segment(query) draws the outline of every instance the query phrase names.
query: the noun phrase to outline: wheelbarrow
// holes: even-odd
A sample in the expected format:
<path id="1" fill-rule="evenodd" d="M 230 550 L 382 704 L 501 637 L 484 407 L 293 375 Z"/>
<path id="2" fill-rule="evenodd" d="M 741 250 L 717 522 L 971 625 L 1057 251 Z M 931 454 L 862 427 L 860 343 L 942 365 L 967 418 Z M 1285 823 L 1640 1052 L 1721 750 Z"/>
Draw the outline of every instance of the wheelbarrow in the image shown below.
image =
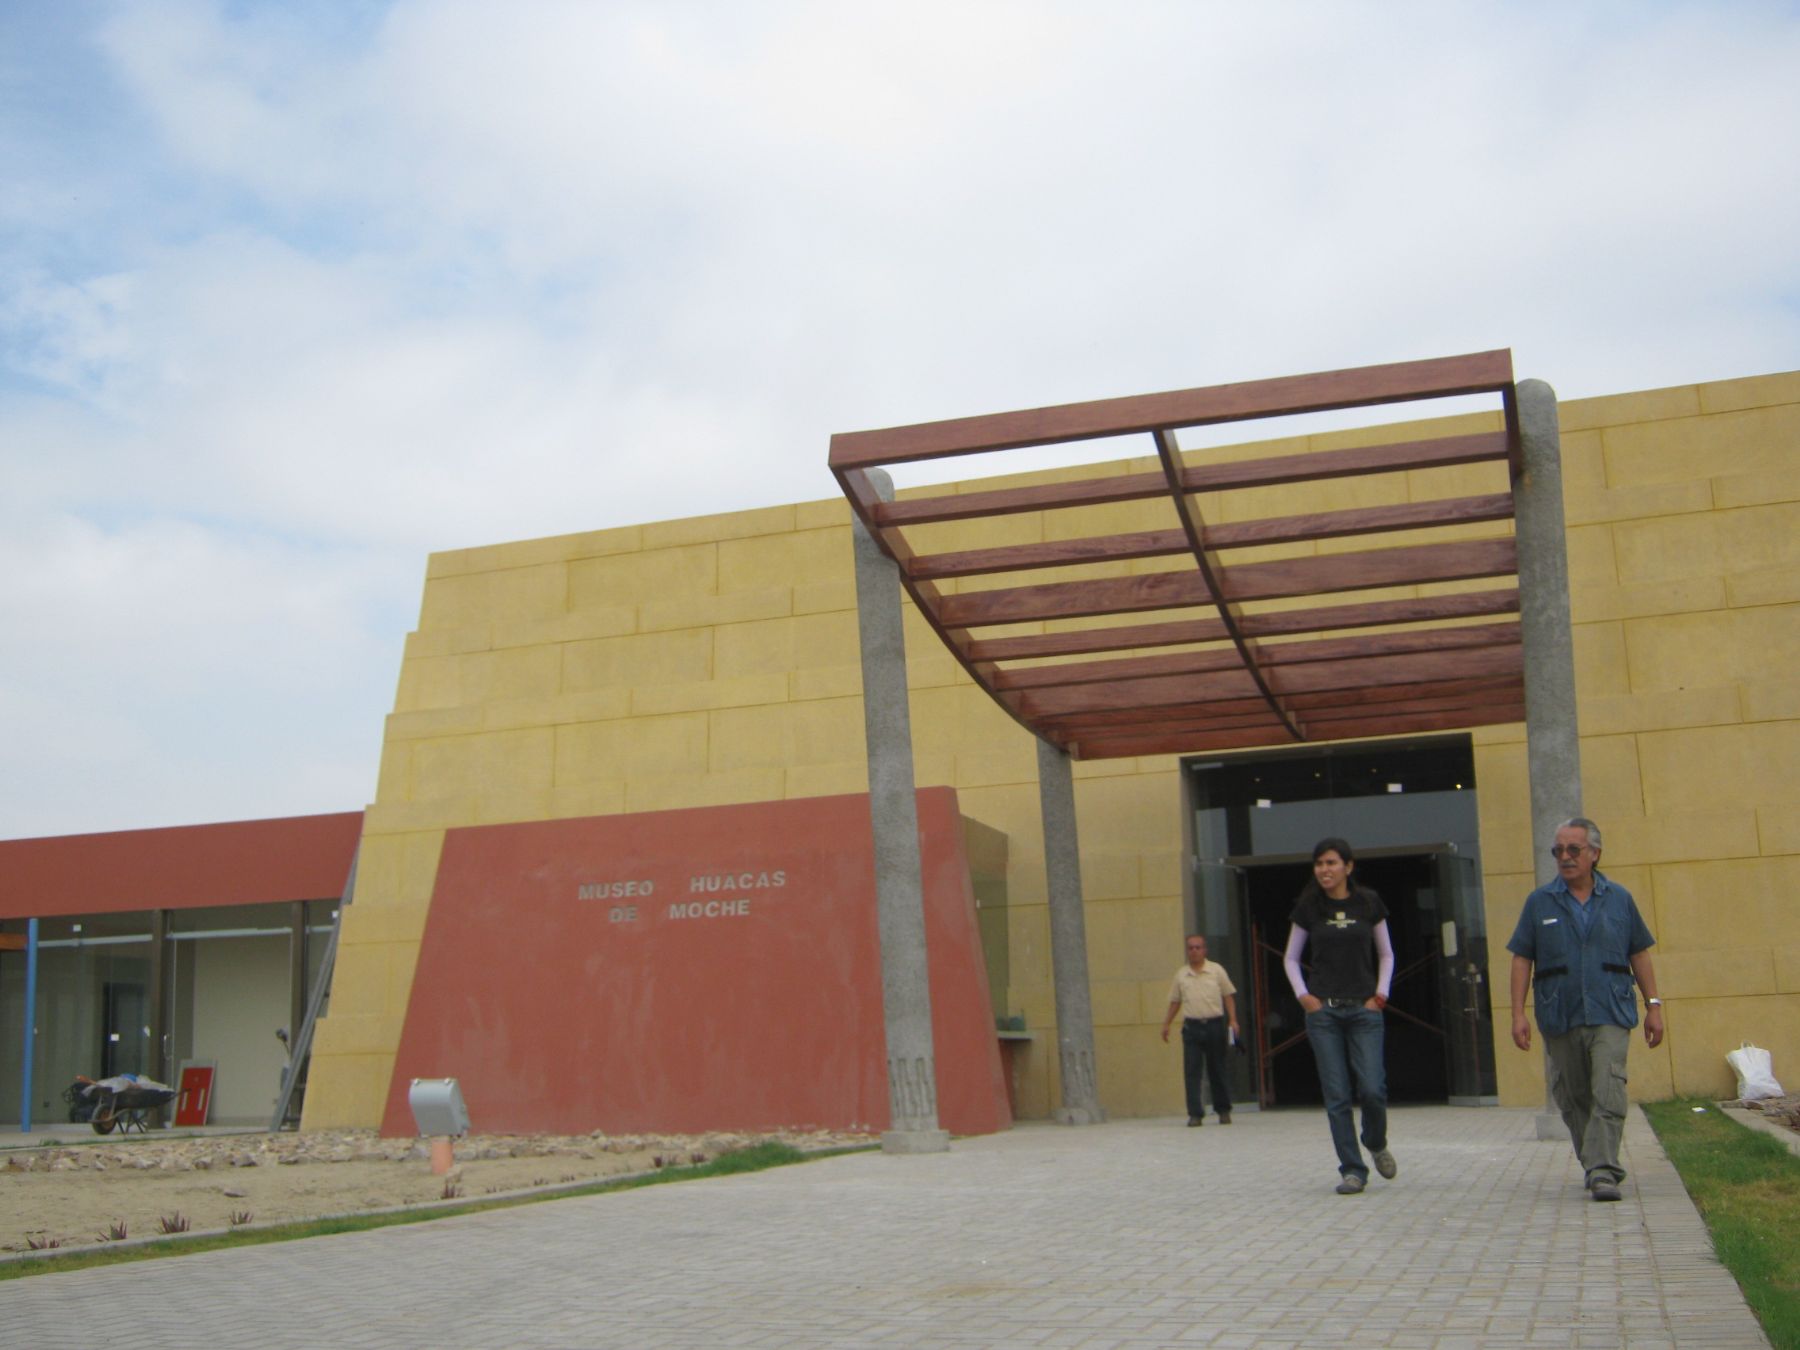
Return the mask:
<path id="1" fill-rule="evenodd" d="M 69 1119 L 76 1123 L 89 1123 L 96 1133 L 106 1135 L 117 1129 L 123 1134 L 135 1129 L 142 1134 L 147 1132 L 147 1113 L 168 1104 L 178 1094 L 166 1085 L 135 1075 L 126 1074 L 96 1081 L 80 1075 L 61 1095 L 69 1107 Z"/>

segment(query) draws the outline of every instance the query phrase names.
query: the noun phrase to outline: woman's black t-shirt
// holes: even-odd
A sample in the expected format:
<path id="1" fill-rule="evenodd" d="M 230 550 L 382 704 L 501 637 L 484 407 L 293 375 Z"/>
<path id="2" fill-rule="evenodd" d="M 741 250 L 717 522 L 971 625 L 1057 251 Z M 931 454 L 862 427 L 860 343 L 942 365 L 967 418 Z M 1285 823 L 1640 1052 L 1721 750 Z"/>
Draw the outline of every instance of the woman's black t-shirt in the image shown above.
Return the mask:
<path id="1" fill-rule="evenodd" d="M 1316 887 L 1311 887 L 1300 896 L 1290 917 L 1292 923 L 1307 933 L 1312 968 L 1307 980 L 1308 991 L 1316 997 L 1365 1001 L 1376 993 L 1377 975 L 1374 928 L 1389 916 L 1383 900 L 1372 890 L 1353 887 L 1345 900 L 1332 900 Z"/>

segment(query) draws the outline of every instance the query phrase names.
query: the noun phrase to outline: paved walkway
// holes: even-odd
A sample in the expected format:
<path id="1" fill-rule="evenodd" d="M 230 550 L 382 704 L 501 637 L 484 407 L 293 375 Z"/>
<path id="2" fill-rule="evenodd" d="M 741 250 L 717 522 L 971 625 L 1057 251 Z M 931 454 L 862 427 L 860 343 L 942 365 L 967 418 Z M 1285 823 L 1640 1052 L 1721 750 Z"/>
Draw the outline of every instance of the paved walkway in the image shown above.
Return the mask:
<path id="1" fill-rule="evenodd" d="M 851 1155 L 764 1173 L 541 1204 L 398 1228 L 0 1283 L 0 1339 L 9 1345 L 472 1347 L 1191 1347 L 1631 1347 L 1767 1345 L 1640 1113 L 1633 1112 L 1626 1137 L 1627 1199 L 1615 1205 L 1589 1202 L 1567 1144 L 1536 1141 L 1531 1111 L 1437 1107 L 1395 1110 L 1392 1143 L 1401 1174 L 1358 1197 L 1338 1197 L 1326 1125 L 1320 1112 L 1240 1113 L 1234 1126 L 1187 1129 L 1178 1121 L 1125 1121 L 1083 1130 L 1031 1124 L 930 1156 Z"/>

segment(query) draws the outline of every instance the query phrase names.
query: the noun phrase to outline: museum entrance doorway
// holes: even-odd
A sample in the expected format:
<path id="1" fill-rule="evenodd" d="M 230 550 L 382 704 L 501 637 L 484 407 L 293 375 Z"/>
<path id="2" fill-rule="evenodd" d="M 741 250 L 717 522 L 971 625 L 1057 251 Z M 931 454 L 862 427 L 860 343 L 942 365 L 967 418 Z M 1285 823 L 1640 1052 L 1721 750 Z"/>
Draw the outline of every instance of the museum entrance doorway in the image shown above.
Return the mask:
<path id="1" fill-rule="evenodd" d="M 1397 959 L 1385 1040 L 1390 1101 L 1477 1104 L 1496 1102 L 1486 914 L 1481 890 L 1472 754 L 1467 736 L 1308 749 L 1306 753 L 1209 758 L 1186 765 L 1193 847 L 1186 928 L 1208 934 L 1214 955 L 1237 981 L 1245 1050 L 1233 1064 L 1234 1098 L 1267 1106 L 1316 1105 L 1322 1100 L 1300 1009 L 1282 967 L 1292 905 L 1311 875 L 1311 845 L 1333 834 L 1349 840 L 1357 853 L 1357 879 L 1384 897 Z"/>

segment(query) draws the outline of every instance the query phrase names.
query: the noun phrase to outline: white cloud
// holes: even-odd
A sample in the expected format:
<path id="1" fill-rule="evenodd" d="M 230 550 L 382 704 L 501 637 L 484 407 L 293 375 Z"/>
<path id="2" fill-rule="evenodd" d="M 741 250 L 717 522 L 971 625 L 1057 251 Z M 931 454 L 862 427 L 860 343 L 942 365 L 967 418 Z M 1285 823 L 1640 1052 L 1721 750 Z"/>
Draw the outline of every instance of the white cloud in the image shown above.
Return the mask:
<path id="1" fill-rule="evenodd" d="M 96 29 L 80 105 L 109 112 L 64 132 L 0 127 L 0 157 L 20 166 L 0 309 L 0 514 L 19 562 L 0 585 L 0 611 L 21 639 L 0 691 L 17 720 L 79 729 L 74 757 L 39 729 L 23 753 L 31 818 L 67 830 L 143 823 L 151 802 L 202 818 L 360 804 L 428 550 L 829 495 L 825 441 L 836 430 L 1502 346 L 1569 397 L 1799 365 L 1800 159 L 1800 21 L 1783 5 L 1074 4 L 609 4 L 401 0 L 382 9 L 125 1 Z M 270 736 L 271 707 L 303 731 L 247 760 L 230 749 Z M 276 663 L 244 661 L 217 634 L 245 625 Z M 165 770 L 189 795 L 150 787 Z"/>

